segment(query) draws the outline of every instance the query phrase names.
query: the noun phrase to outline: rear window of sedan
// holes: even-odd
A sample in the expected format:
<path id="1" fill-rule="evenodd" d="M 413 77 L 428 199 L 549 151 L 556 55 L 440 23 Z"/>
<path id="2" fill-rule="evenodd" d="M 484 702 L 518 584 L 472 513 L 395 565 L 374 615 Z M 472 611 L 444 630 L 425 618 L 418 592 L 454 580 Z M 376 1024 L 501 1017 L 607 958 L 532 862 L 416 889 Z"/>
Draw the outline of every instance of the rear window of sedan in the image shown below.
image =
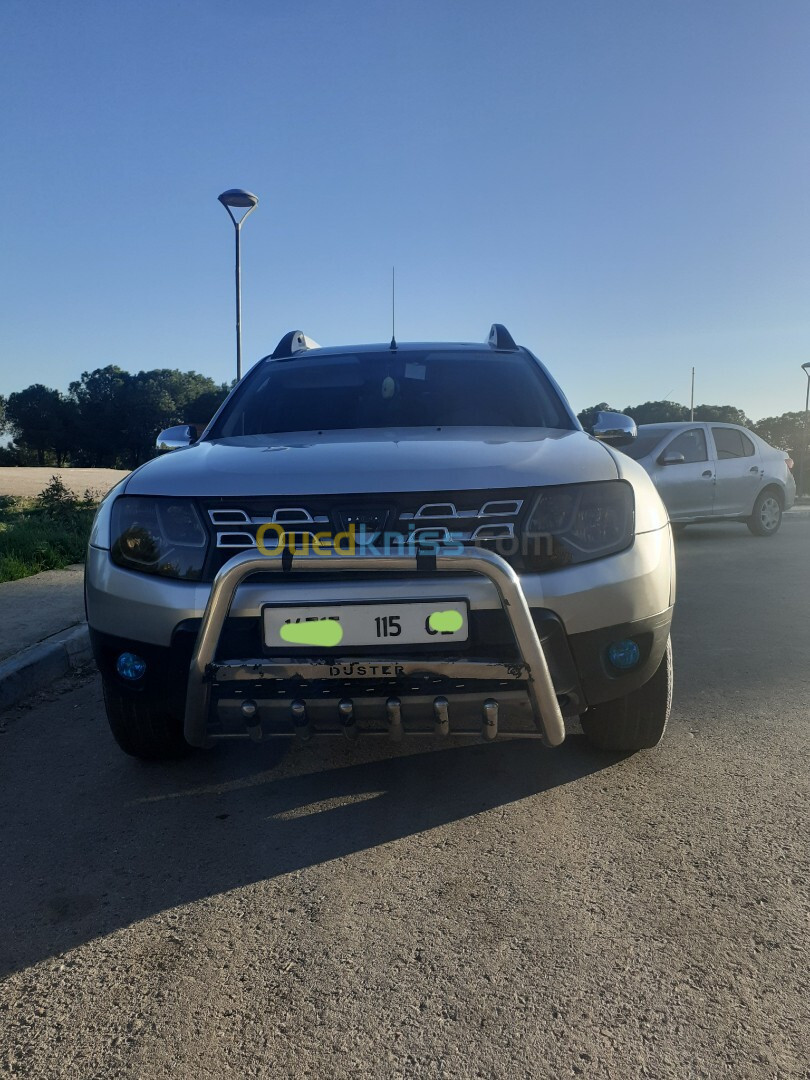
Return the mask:
<path id="1" fill-rule="evenodd" d="M 713 427 L 712 432 L 716 446 L 718 459 L 722 460 L 753 456 L 755 452 L 755 448 L 751 440 L 736 428 Z"/>

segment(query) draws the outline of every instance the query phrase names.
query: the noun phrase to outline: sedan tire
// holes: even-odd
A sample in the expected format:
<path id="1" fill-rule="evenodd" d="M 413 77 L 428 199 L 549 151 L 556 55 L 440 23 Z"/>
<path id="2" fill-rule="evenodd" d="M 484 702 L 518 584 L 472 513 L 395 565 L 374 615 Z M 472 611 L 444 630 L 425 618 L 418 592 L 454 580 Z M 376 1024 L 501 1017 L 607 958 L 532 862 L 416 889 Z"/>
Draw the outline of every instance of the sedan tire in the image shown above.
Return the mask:
<path id="1" fill-rule="evenodd" d="M 746 522 L 751 533 L 757 536 L 766 537 L 774 535 L 779 529 L 782 519 L 782 501 L 777 491 L 773 488 L 769 488 L 760 493 L 755 503 L 752 516 Z"/>

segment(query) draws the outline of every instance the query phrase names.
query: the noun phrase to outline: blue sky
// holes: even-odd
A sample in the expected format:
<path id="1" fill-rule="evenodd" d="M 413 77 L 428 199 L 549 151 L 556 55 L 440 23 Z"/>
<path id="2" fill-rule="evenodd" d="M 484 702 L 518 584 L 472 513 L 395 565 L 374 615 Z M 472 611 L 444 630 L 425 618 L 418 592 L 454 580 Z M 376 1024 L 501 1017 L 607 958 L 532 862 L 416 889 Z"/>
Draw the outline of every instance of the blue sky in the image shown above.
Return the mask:
<path id="1" fill-rule="evenodd" d="M 633 0 L 324 2 L 245 2 L 4 0 L 0 10 L 4 214 L 0 231 L 0 394 L 40 381 L 63 389 L 84 370 L 114 362 L 129 370 L 167 366 L 198 370 L 223 381 L 234 374 L 233 229 L 216 195 L 229 186 L 247 186 L 262 200 L 243 232 L 243 350 L 246 366 L 268 352 L 286 330 L 300 327 L 323 344 L 386 340 L 390 335 L 390 272 L 397 267 L 397 338 L 479 340 L 499 320 L 546 361 L 577 409 L 604 399 L 618 406 L 666 396 L 688 403 L 691 366 L 697 367 L 697 402 L 739 404 L 753 419 L 803 407 L 805 379 L 798 366 L 810 358 L 810 4 L 803 0 Z"/>

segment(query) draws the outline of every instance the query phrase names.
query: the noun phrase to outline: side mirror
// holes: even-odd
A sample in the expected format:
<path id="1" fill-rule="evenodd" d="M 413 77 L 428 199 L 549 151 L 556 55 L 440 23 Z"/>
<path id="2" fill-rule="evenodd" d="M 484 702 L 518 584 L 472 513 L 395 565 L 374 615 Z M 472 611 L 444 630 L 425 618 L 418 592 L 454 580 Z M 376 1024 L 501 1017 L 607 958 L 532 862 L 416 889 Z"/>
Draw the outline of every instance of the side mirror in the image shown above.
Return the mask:
<path id="1" fill-rule="evenodd" d="M 177 425 L 162 431 L 157 438 L 156 445 L 158 452 L 165 452 L 189 446 L 196 441 L 198 435 L 196 425 Z"/>
<path id="2" fill-rule="evenodd" d="M 685 463 L 685 458 L 684 454 L 676 452 L 664 452 L 658 460 L 661 465 L 676 465 Z"/>
<path id="3" fill-rule="evenodd" d="M 635 421 L 630 417 L 624 414 L 603 411 L 598 414 L 596 422 L 593 427 L 593 434 L 595 438 L 615 446 L 629 445 L 637 436 L 637 427 Z"/>

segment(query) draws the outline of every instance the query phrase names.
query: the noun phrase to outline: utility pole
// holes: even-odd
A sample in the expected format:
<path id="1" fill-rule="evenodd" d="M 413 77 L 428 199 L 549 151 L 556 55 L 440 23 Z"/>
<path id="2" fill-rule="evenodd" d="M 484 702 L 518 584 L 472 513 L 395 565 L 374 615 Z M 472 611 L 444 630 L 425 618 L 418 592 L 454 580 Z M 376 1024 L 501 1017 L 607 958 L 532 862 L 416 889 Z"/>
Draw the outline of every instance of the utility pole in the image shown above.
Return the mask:
<path id="1" fill-rule="evenodd" d="M 808 420 L 810 413 L 810 362 L 801 365 L 807 377 L 807 383 L 801 455 L 799 461 L 799 471 L 798 494 L 801 495 L 804 493 L 804 473 L 805 459 L 808 455 Z"/>
<path id="2" fill-rule="evenodd" d="M 690 412 L 690 422 L 694 422 L 694 398 L 695 376 L 695 368 L 693 365 L 692 369 L 691 380 L 691 389 Z"/>

